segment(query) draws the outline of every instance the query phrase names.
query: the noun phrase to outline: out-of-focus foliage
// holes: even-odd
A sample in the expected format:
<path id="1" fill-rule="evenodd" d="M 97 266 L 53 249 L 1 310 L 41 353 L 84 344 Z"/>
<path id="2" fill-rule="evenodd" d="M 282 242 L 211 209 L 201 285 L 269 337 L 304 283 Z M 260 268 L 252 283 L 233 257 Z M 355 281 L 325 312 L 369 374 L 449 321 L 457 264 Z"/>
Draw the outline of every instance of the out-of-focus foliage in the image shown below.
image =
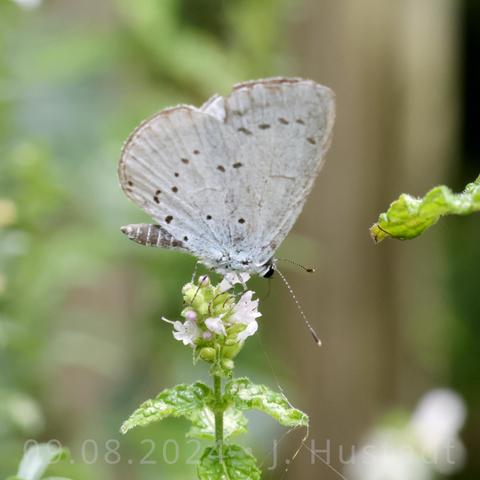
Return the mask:
<path id="1" fill-rule="evenodd" d="M 192 381 L 198 375 L 160 320 L 162 314 L 175 317 L 181 309 L 178 288 L 191 276 L 194 260 L 184 255 L 137 247 L 119 234 L 120 225 L 148 219 L 125 199 L 117 185 L 116 166 L 122 142 L 141 119 L 168 105 L 180 103 L 200 104 L 213 93 L 228 91 L 234 82 L 286 72 L 281 52 L 283 23 L 288 11 L 283 0 L 243 0 L 228 2 L 221 0 L 140 0 L 14 2 L 0 1 L 0 369 L 0 478 L 15 472 L 27 438 L 56 439 L 71 448 L 73 458 L 57 475 L 80 479 L 111 478 L 180 478 L 192 468 L 184 463 L 196 450 L 182 439 L 183 426 L 167 423 L 146 433 L 157 447 L 147 459 L 157 463 L 140 462 L 150 451 L 143 432 L 121 439 L 118 458 L 114 455 L 120 421 L 146 393 L 181 380 Z M 181 460 L 170 465 L 163 461 L 162 442 L 174 438 L 181 442 Z"/>
<path id="2" fill-rule="evenodd" d="M 455 194 L 446 186 L 437 186 L 430 191 L 422 198 L 415 198 L 407 194 L 403 194 L 391 204 L 387 212 L 380 214 L 378 221 L 369 229 L 373 240 L 377 243 L 388 237 L 400 239 L 411 239 L 420 235 L 427 229 L 436 223 L 444 215 L 466 215 L 480 210 L 480 176 L 476 181 L 467 185 L 463 193 Z"/>

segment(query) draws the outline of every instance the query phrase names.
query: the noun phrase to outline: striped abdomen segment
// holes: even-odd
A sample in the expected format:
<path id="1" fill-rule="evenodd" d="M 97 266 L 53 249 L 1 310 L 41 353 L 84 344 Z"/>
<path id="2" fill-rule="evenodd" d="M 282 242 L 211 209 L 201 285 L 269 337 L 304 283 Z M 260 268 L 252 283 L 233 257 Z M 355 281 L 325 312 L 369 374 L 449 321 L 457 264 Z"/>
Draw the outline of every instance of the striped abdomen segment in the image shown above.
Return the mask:
<path id="1" fill-rule="evenodd" d="M 147 224 L 131 224 L 121 228 L 121 231 L 130 239 L 141 245 L 185 250 L 184 242 L 176 239 L 172 235 L 159 225 Z"/>

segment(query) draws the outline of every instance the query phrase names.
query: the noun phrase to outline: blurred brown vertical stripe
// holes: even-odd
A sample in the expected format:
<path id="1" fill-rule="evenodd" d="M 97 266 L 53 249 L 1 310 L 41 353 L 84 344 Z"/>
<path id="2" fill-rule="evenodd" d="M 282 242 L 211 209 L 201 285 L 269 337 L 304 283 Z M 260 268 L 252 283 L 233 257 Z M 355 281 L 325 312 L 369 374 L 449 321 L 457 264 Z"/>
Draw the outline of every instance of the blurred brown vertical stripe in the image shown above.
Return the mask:
<path id="1" fill-rule="evenodd" d="M 392 242 L 375 248 L 368 236 L 368 227 L 401 190 L 419 193 L 441 180 L 446 181 L 444 174 L 454 148 L 457 97 L 454 79 L 455 26 L 456 18 L 453 0 L 429 0 L 397 2 L 386 0 L 307 0 L 292 34 L 300 68 L 298 73 L 330 86 L 337 93 L 338 113 L 333 145 L 325 167 L 296 229 L 318 239 L 320 264 L 315 278 L 299 274 L 291 278 L 325 345 L 319 351 L 298 327 L 297 315 L 293 306 L 284 328 L 291 331 L 287 338 L 295 344 L 299 386 L 304 385 L 309 397 L 305 406 L 312 419 L 311 435 L 319 449 L 330 439 L 332 448 L 332 464 L 339 469 L 338 450 L 342 444 L 345 460 L 351 447 L 385 410 L 400 401 L 413 402 L 438 372 L 430 371 L 415 350 L 409 335 L 409 322 L 423 322 L 430 328 L 429 319 L 420 316 L 426 301 L 437 310 L 443 308 L 437 272 L 442 268 L 437 262 L 439 238 L 429 237 L 414 244 Z M 337 480 L 338 475 L 320 462 L 310 467 L 308 453 L 291 468 L 290 478 Z M 415 287 L 428 285 L 424 299 L 414 295 Z"/>

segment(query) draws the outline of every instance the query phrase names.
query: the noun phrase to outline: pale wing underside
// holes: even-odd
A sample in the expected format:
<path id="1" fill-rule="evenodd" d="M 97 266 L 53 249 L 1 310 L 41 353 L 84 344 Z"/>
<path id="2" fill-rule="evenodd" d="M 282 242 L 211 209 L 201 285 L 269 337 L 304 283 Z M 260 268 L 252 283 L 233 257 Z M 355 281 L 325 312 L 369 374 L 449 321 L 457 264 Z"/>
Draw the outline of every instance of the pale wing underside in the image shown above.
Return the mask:
<path id="1" fill-rule="evenodd" d="M 294 223 L 312 186 L 330 142 L 334 118 L 334 100 L 332 91 L 311 81 L 296 79 L 272 79 L 237 85 L 228 97 L 213 96 L 201 109 L 182 106 L 160 112 L 136 129 L 125 145 L 119 167 L 121 185 L 128 197 L 152 216 L 165 230 L 208 265 L 223 270 L 244 270 L 254 272 L 271 257 Z"/>

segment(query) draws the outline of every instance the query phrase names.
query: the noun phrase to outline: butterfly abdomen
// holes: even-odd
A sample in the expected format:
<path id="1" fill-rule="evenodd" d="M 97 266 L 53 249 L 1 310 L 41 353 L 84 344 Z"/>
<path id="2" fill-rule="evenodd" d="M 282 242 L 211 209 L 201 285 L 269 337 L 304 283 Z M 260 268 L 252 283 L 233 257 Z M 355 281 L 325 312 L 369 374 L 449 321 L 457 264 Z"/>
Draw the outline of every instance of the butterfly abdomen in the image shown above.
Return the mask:
<path id="1" fill-rule="evenodd" d="M 121 231 L 131 240 L 141 245 L 174 249 L 178 249 L 185 250 L 185 242 L 176 239 L 168 232 L 159 225 L 149 224 L 131 224 L 121 228 Z"/>

